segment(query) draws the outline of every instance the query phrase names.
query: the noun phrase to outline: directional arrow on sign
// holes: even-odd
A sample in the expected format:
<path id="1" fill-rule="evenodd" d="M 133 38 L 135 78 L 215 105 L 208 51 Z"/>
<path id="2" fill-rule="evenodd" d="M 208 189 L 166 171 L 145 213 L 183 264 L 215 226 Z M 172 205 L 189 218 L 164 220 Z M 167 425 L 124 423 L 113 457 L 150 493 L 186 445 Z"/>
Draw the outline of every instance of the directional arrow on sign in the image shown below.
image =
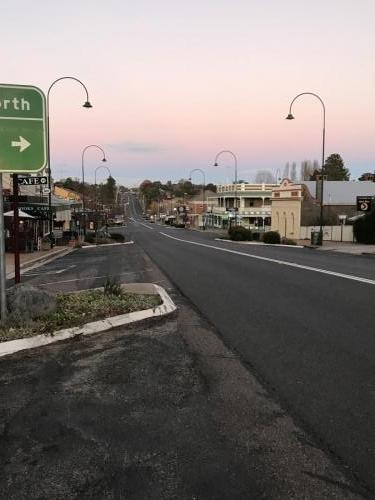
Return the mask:
<path id="1" fill-rule="evenodd" d="M 20 147 L 19 152 L 23 152 L 26 149 L 31 145 L 30 142 L 21 136 L 19 136 L 19 141 L 12 141 L 11 144 L 12 147 Z"/>

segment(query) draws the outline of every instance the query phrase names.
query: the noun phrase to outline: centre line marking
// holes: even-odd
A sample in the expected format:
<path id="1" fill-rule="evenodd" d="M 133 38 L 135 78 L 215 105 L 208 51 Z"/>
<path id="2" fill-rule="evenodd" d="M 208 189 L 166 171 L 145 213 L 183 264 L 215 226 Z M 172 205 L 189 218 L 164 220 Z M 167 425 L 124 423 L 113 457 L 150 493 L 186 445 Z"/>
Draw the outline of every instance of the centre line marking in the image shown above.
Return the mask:
<path id="1" fill-rule="evenodd" d="M 375 285 L 375 280 L 360 277 L 336 272 L 318 268 L 281 260 L 270 258 L 229 249 L 219 247 L 202 243 L 181 239 L 162 232 L 160 234 L 168 238 L 185 243 L 189 244 L 208 248 L 238 255 L 254 259 L 259 260 L 270 262 L 295 268 L 300 269 L 306 270 L 337 277 L 354 281 L 356 281 L 372 285 Z"/>

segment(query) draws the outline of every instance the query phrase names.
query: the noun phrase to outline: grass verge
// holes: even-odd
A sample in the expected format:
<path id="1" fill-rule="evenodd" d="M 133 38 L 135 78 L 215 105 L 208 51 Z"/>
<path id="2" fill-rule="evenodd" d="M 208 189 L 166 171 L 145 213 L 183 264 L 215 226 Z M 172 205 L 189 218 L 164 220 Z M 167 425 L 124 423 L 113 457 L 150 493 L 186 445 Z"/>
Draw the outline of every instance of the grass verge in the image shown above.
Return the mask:
<path id="1" fill-rule="evenodd" d="M 161 300 L 159 295 L 153 295 L 126 293 L 122 293 L 118 295 L 103 292 L 103 290 L 88 290 L 83 292 L 68 294 L 57 294 L 57 310 L 51 314 L 28 320 L 20 319 L 13 317 L 7 321 L 4 325 L 0 325 L 0 342 L 5 341 L 29 337 L 40 334 L 50 334 L 59 330 L 76 326 L 80 326 L 90 322 L 114 316 L 155 307 L 161 304 Z"/>

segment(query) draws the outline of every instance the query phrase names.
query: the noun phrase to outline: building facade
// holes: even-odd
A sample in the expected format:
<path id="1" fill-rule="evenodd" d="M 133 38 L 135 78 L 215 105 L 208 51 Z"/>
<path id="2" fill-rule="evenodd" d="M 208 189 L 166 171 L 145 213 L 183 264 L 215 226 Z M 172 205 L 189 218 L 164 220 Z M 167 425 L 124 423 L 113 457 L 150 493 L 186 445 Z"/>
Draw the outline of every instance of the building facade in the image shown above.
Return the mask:
<path id="1" fill-rule="evenodd" d="M 250 229 L 269 229 L 271 222 L 271 203 L 272 191 L 276 184 L 256 184 L 243 183 L 239 184 L 230 184 L 218 185 L 216 194 L 207 198 L 207 212 L 206 216 L 207 222 L 207 227 L 227 229 L 234 220 L 236 213 L 235 209 L 236 205 L 235 201 L 237 196 L 237 224 L 238 224 Z"/>
<path id="2" fill-rule="evenodd" d="M 312 231 L 318 230 L 320 226 L 320 212 L 321 214 L 319 184 L 314 181 L 306 181 L 302 184 L 295 183 L 288 179 L 283 179 L 279 186 L 274 187 L 271 198 L 272 206 L 272 230 L 279 232 L 282 237 L 297 239 L 308 239 Z M 323 185 L 323 238 L 327 240 L 334 240 L 353 241 L 352 227 L 342 229 L 346 224 L 362 214 L 357 208 L 357 197 L 366 196 L 375 197 L 375 183 L 370 181 L 325 181 Z"/>

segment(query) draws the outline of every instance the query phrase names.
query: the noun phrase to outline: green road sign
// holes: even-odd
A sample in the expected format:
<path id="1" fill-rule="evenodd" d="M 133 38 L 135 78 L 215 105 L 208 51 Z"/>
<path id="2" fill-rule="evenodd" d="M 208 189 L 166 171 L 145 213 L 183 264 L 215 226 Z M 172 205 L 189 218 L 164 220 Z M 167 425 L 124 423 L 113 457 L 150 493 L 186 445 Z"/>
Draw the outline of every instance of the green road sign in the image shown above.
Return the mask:
<path id="1" fill-rule="evenodd" d="M 47 129 L 46 124 L 46 111 L 45 96 L 41 90 L 33 86 L 11 85 L 0 84 L 0 172 L 21 173 L 37 172 L 45 168 L 47 163 L 46 140 Z"/>

